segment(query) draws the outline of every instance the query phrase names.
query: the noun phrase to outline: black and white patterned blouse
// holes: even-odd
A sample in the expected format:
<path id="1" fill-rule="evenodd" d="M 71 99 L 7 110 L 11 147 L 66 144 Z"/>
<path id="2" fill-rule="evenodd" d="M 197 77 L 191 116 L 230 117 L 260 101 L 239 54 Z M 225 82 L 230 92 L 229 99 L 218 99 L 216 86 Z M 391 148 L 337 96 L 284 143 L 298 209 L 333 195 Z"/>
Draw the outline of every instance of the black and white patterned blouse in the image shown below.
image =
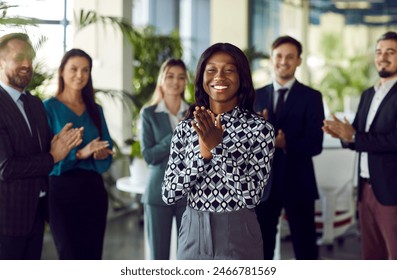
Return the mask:
<path id="1" fill-rule="evenodd" d="M 221 121 L 225 128 L 222 142 L 211 151 L 213 158 L 209 160 L 204 160 L 200 153 L 199 147 L 198 136 L 191 124 L 191 119 L 182 121 L 175 130 L 172 139 L 170 156 L 162 187 L 163 201 L 168 204 L 172 204 L 186 195 L 188 196 L 188 204 L 191 208 L 202 211 L 221 212 L 238 210 L 242 208 L 254 208 L 259 202 L 269 177 L 274 150 L 274 130 L 271 124 L 267 122 L 262 118 L 236 106 L 232 111 L 221 114 Z"/>

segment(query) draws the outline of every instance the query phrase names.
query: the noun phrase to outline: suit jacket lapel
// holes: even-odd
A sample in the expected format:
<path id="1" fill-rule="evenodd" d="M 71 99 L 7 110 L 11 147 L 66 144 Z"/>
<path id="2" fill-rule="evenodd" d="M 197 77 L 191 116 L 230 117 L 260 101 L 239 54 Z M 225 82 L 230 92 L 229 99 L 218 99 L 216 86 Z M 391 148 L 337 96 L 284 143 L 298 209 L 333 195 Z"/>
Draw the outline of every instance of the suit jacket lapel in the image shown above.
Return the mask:
<path id="1" fill-rule="evenodd" d="M 31 136 L 31 133 L 27 123 L 20 110 L 17 106 L 14 101 L 8 93 L 0 86 L 0 102 L 3 106 L 2 110 L 4 110 L 4 113 L 13 117 L 15 120 L 16 125 L 18 125 L 23 126 L 26 131 L 27 135 Z"/>
<path id="2" fill-rule="evenodd" d="M 387 104 L 392 97 L 397 91 L 397 84 L 396 82 L 386 95 L 379 106 L 378 110 L 377 110 L 373 120 L 371 124 L 375 122 L 380 112 L 382 112 L 382 108 Z M 374 98 L 375 91 L 373 91 L 372 95 L 371 102 L 368 103 L 371 104 L 372 102 L 373 96 Z M 370 105 L 367 106 L 369 107 L 365 109 L 367 110 L 366 112 L 368 113 Z"/>
<path id="3" fill-rule="evenodd" d="M 274 98 L 275 100 L 274 88 L 272 84 L 270 88 L 269 86 L 269 90 L 270 92 L 268 96 L 269 112 L 270 114 L 270 111 L 273 115 L 274 113 Z"/>
<path id="4" fill-rule="evenodd" d="M 363 101 L 363 109 L 361 112 L 362 115 L 360 116 L 358 124 L 358 129 L 361 131 L 365 131 L 365 128 L 369 110 L 370 108 L 371 103 L 373 99 L 375 92 L 374 88 L 372 88 L 369 93 L 367 97 Z"/>
<path id="5" fill-rule="evenodd" d="M 274 112 L 274 99 L 275 97 L 274 88 L 272 84 L 266 88 L 267 92 L 268 92 L 267 97 L 266 104 L 265 108 L 268 110 L 269 120 L 270 123 L 274 123 L 274 122 L 276 119 Z"/>
<path id="6" fill-rule="evenodd" d="M 162 127 L 167 128 L 168 131 L 172 131 L 171 125 L 170 123 L 168 114 L 164 112 L 155 112 L 154 110 L 154 117 L 156 121 L 159 125 L 159 127 Z"/>

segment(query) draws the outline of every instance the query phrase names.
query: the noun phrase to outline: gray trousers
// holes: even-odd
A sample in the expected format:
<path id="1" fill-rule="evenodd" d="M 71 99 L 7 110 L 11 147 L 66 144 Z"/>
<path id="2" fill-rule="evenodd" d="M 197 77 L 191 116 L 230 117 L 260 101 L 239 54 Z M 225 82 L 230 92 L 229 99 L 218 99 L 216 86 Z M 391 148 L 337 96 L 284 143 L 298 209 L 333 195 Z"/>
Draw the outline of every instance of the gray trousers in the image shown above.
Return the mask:
<path id="1" fill-rule="evenodd" d="M 178 230 L 181 224 L 181 219 L 183 214 L 185 210 L 185 204 L 178 203 L 170 206 L 161 206 L 148 204 L 144 204 L 145 226 L 147 230 L 149 244 L 150 250 L 150 259 L 155 260 L 168 260 L 170 257 L 170 253 L 171 235 L 173 219 L 175 217 Z"/>
<path id="2" fill-rule="evenodd" d="M 229 259 L 240 260 L 248 260 L 259 259 L 263 260 L 263 245 L 260 227 L 257 220 L 255 210 L 243 209 L 237 211 L 225 212 L 211 212 L 195 210 L 187 206 L 182 218 L 181 227 L 179 233 L 179 239 L 177 255 L 177 259 L 202 259 L 206 260 L 211 259 L 225 260 Z"/>

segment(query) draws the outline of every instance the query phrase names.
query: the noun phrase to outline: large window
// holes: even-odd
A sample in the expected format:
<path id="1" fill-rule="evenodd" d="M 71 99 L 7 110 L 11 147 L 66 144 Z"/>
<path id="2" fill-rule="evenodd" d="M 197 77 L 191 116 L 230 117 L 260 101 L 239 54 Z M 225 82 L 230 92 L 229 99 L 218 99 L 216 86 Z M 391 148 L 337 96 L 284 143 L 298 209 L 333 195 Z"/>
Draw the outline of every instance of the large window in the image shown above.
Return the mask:
<path id="1" fill-rule="evenodd" d="M 397 1 L 393 0 L 360 1 L 334 0 L 251 0 L 251 15 L 250 44 L 257 50 L 268 54 L 271 43 L 279 35 L 289 35 L 300 41 L 303 46 L 303 62 L 296 72 L 297 79 L 321 91 L 331 111 L 336 112 L 344 111 L 348 113 L 355 112 L 360 95 L 363 90 L 377 82 L 379 78 L 373 64 L 374 48 L 378 37 L 389 30 L 395 31 L 397 24 Z M 258 87 L 270 82 L 272 70 L 268 59 L 256 60 L 253 66 L 254 81 Z"/>
<path id="2" fill-rule="evenodd" d="M 43 37 L 45 40 L 37 50 L 37 61 L 42 63 L 46 67 L 51 70 L 56 69 L 65 50 L 69 49 L 72 45 L 73 36 L 72 32 L 72 28 L 69 24 L 69 20 L 73 19 L 73 1 L 61 0 L 16 0 L 11 1 L 2 1 L 10 6 L 7 10 L 7 17 L 13 17 L 34 18 L 38 20 L 38 24 L 34 26 L 29 25 L 25 26 L 5 27 L 0 27 L 0 36 L 12 32 L 24 32 L 28 33 L 33 43 L 37 44 Z"/>
<path id="3" fill-rule="evenodd" d="M 251 7 L 251 36 L 251 40 L 250 44 L 257 50 L 262 52 L 268 55 L 270 45 L 273 39 L 279 35 L 280 17 L 279 18 L 280 8 L 280 2 L 278 1 L 257 0 L 253 0 Z"/>

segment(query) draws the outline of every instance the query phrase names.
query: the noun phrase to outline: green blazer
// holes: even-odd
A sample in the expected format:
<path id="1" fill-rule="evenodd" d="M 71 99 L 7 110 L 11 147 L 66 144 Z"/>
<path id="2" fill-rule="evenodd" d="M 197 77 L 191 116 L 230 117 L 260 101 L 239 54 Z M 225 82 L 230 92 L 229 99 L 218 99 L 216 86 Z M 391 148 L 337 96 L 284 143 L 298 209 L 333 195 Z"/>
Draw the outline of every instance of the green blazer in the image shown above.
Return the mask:
<path id="1" fill-rule="evenodd" d="M 142 203 L 150 204 L 154 205 L 167 206 L 163 201 L 161 187 L 168 161 L 170 152 L 171 139 L 173 134 L 173 131 L 169 121 L 169 117 L 167 113 L 161 112 L 155 112 L 157 105 L 153 105 L 148 107 L 143 108 L 140 116 L 142 125 L 141 132 L 141 149 L 143 156 L 149 167 L 149 175 L 150 177 L 144 194 L 142 197 Z M 186 205 L 186 201 L 182 202 L 182 204 Z"/>

